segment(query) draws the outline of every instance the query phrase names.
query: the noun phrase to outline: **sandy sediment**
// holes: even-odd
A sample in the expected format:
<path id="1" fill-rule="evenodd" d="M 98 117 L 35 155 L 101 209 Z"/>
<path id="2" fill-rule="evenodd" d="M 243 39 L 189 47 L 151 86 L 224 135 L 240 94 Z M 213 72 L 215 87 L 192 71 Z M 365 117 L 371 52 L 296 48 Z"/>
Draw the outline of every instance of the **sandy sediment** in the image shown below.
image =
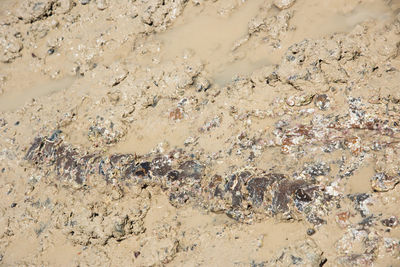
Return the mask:
<path id="1" fill-rule="evenodd" d="M 400 202 L 400 147 L 399 94 L 400 4 L 396 1 L 315 0 L 305 1 L 252 0 L 184 1 L 36 0 L 22 1 L 2 0 L 0 7 L 0 265 L 9 266 L 280 266 L 395 266 L 400 262 L 399 206 Z"/>

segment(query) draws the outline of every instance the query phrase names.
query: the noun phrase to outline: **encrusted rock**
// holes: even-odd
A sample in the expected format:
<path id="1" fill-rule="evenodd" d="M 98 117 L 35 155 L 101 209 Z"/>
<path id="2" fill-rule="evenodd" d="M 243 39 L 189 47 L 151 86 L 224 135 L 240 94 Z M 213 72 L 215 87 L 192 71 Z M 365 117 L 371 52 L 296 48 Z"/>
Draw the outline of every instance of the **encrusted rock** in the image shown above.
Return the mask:
<path id="1" fill-rule="evenodd" d="M 394 188 L 400 181 L 400 176 L 389 176 L 384 173 L 376 173 L 371 179 L 371 187 L 376 191 L 381 192 L 385 192 L 394 189 Z"/>
<path id="2" fill-rule="evenodd" d="M 325 94 L 320 94 L 315 96 L 314 101 L 315 106 L 319 108 L 321 110 L 326 110 L 330 105 L 330 101 L 327 95 Z"/>
<path id="3" fill-rule="evenodd" d="M 225 179 L 217 175 L 210 179 L 206 175 L 209 171 L 206 167 L 205 163 L 186 156 L 182 150 L 179 154 L 175 151 L 165 155 L 157 154 L 150 154 L 143 157 L 130 154 L 115 154 L 108 156 L 97 153 L 83 153 L 64 143 L 59 136 L 59 132 L 55 132 L 51 137 L 40 137 L 36 138 L 26 153 L 25 159 L 42 168 L 50 168 L 62 179 L 84 185 L 92 175 L 102 177 L 106 182 L 115 184 L 122 183 L 132 183 L 142 185 L 158 185 L 166 191 L 172 204 L 178 206 L 191 201 L 195 201 L 211 208 L 218 203 L 219 209 L 225 212 L 230 216 L 238 220 L 245 221 L 252 218 L 253 214 L 258 213 L 265 216 L 265 210 L 271 216 L 283 213 L 290 217 L 296 212 L 305 212 L 309 221 L 317 225 L 323 222 L 315 213 L 317 208 L 313 203 L 326 203 L 318 186 L 301 179 L 290 179 L 284 175 L 273 173 L 255 173 L 250 170 L 241 170 L 230 175 Z"/>
<path id="4" fill-rule="evenodd" d="M 53 11 L 52 6 L 57 1 L 53 0 L 28 0 L 23 2 L 18 12 L 18 17 L 20 17 L 24 22 L 29 23 L 39 20 L 45 17 L 47 17 L 51 15 Z"/>
<path id="5" fill-rule="evenodd" d="M 274 5 L 280 9 L 282 9 L 280 10 L 286 9 L 290 7 L 294 4 L 296 0 L 274 0 Z"/>
<path id="6" fill-rule="evenodd" d="M 381 220 L 382 225 L 384 225 L 384 226 L 393 228 L 397 226 L 399 222 L 398 218 L 395 216 L 391 216 L 391 217 Z"/>
<path id="7" fill-rule="evenodd" d="M 101 10 L 105 10 L 108 6 L 107 0 L 98 0 L 96 1 L 97 9 Z"/>
<path id="8" fill-rule="evenodd" d="M 8 31 L 4 28 L 0 28 L 0 61 L 4 63 L 9 63 L 13 61 L 15 59 L 21 56 L 21 50 L 23 49 L 23 45 L 20 39 L 16 37 L 17 33 L 15 33 Z"/>
<path id="9" fill-rule="evenodd" d="M 285 248 L 280 252 L 276 258 L 268 262 L 270 266 L 322 266 L 326 262 L 326 258 L 324 257 L 322 252 L 315 243 L 315 242 L 310 239 L 307 239 L 304 241 L 297 242 L 297 243 Z"/>

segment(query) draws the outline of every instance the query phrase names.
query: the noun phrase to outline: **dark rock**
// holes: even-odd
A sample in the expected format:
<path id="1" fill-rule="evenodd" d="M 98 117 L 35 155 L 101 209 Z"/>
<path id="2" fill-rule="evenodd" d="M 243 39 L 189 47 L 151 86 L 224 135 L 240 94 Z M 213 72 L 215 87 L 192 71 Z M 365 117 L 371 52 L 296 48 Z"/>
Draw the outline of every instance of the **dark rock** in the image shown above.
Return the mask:
<path id="1" fill-rule="evenodd" d="M 367 212 L 365 209 L 365 202 L 369 200 L 367 199 L 371 196 L 370 195 L 365 193 L 360 193 L 362 194 L 354 194 L 348 195 L 348 198 L 354 202 L 355 204 L 355 209 L 360 212 L 361 216 L 365 218 L 367 214 Z"/>
<path id="2" fill-rule="evenodd" d="M 293 255 L 291 255 L 292 262 L 294 265 L 298 265 L 298 264 L 302 263 L 303 259 L 299 257 L 297 257 Z"/>
<path id="3" fill-rule="evenodd" d="M 365 227 L 369 227 L 373 225 L 375 220 L 375 217 L 371 215 L 371 216 L 365 218 L 358 224 Z"/>
<path id="4" fill-rule="evenodd" d="M 170 162 L 168 158 L 164 156 L 158 156 L 152 160 L 151 169 L 153 174 L 159 176 L 163 176 L 167 174 L 171 169 Z"/>
<path id="5" fill-rule="evenodd" d="M 292 195 L 299 189 L 308 185 L 308 183 L 302 180 L 295 180 L 291 181 L 287 179 L 283 179 L 285 180 L 280 181 L 274 191 L 274 195 L 272 201 L 272 209 L 273 213 L 285 212 L 289 210 L 289 206 L 288 206 L 291 200 Z"/>
<path id="6" fill-rule="evenodd" d="M 168 172 L 167 177 L 167 179 L 171 181 L 175 181 L 179 179 L 179 172 L 175 170 L 171 170 L 173 171 Z"/>
<path id="7" fill-rule="evenodd" d="M 311 236 L 315 234 L 316 231 L 314 229 L 310 228 L 308 229 L 307 230 L 307 235 Z"/>
<path id="8" fill-rule="evenodd" d="M 311 214 L 308 214 L 306 218 L 307 218 L 307 221 L 317 226 L 324 224 L 326 224 L 326 220 L 323 219 L 319 217 L 313 213 L 309 213 Z"/>
<path id="9" fill-rule="evenodd" d="M 257 207 L 261 205 L 263 203 L 264 199 L 264 195 L 265 191 L 272 181 L 265 178 L 252 178 L 247 184 L 247 189 L 249 192 L 253 205 L 257 206 Z"/>
<path id="10" fill-rule="evenodd" d="M 225 192 L 230 192 L 231 194 L 232 202 L 232 207 L 239 207 L 241 204 L 243 199 L 242 192 L 242 187 L 251 176 L 251 173 L 248 171 L 242 171 L 242 172 L 231 175 L 230 179 L 225 185 Z"/>
<path id="11" fill-rule="evenodd" d="M 310 175 L 311 177 L 326 176 L 330 171 L 331 170 L 329 165 L 323 162 L 319 162 L 319 163 L 310 164 L 305 167 L 303 171 L 305 173 Z"/>
<path id="12" fill-rule="evenodd" d="M 204 166 L 197 162 L 193 160 L 189 160 L 180 164 L 179 169 L 181 170 L 180 177 L 182 179 L 187 178 L 191 178 L 195 180 L 199 180 L 201 179 L 204 168 Z"/>
<path id="13" fill-rule="evenodd" d="M 396 216 L 392 216 L 386 219 L 381 220 L 382 225 L 384 225 L 384 226 L 393 228 L 397 226 L 399 221 L 398 222 L 398 218 Z"/>

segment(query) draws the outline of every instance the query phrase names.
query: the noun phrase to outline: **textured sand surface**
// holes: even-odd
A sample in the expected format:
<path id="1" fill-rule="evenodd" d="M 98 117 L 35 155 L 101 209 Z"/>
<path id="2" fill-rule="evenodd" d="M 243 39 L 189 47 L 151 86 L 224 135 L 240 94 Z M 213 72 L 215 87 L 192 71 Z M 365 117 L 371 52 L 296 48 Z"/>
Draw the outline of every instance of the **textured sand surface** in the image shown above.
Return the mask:
<path id="1" fill-rule="evenodd" d="M 192 0 L 159 1 L 155 0 L 0 0 L 0 266 L 400 266 L 400 142 L 400 0 L 218 0 L 214 1 Z"/>

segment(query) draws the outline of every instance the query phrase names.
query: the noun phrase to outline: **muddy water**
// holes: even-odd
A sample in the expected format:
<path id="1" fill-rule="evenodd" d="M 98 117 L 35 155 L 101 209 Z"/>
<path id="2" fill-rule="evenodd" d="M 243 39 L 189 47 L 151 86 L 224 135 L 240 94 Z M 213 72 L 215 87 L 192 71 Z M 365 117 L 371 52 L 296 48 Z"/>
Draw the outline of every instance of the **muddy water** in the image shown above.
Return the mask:
<path id="1" fill-rule="evenodd" d="M 347 32 L 354 28 L 358 24 L 371 19 L 377 19 L 382 20 L 391 16 L 392 12 L 383 0 L 371 0 L 365 1 L 331 0 L 320 1 L 316 0 L 309 0 L 295 7 L 295 14 L 292 21 L 292 26 L 298 29 L 292 33 L 288 39 L 288 41 L 297 42 L 305 38 L 319 38 L 323 36 L 327 36 L 334 33 Z"/>
<path id="2" fill-rule="evenodd" d="M 25 86 L 21 88 L 14 88 L 16 89 L 6 91 L 4 94 L 0 95 L 0 111 L 8 111 L 16 109 L 21 107 L 33 99 L 51 94 L 55 92 L 67 89 L 71 86 L 77 77 L 69 76 L 61 79 L 53 80 L 41 81 L 34 85 L 30 84 Z"/>
<path id="3" fill-rule="evenodd" d="M 248 25 L 257 14 L 267 14 L 267 18 L 275 15 L 280 11 L 269 2 L 257 0 L 251 0 L 237 6 L 223 7 L 215 3 L 207 6 L 194 6 L 187 9 L 170 30 L 159 36 L 163 43 L 164 60 L 171 60 L 182 55 L 189 50 L 202 59 L 216 84 L 223 85 L 230 81 L 237 75 L 247 75 L 263 66 L 278 64 L 284 52 L 289 46 L 306 38 L 318 38 L 332 34 L 351 31 L 357 24 L 370 19 L 384 19 L 391 16 L 392 12 L 383 0 L 361 2 L 341 0 L 329 0 L 325 1 L 313 0 L 295 4 L 293 8 L 293 17 L 289 24 L 290 29 L 288 33 L 282 37 L 279 47 L 275 48 L 268 43 L 249 44 Z"/>
<path id="4" fill-rule="evenodd" d="M 16 1 L 12 0 L 0 0 L 0 16 L 3 16 L 7 14 L 10 8 L 11 8 L 16 5 L 17 5 Z"/>
<path id="5" fill-rule="evenodd" d="M 257 69 L 279 63 L 284 52 L 293 44 L 307 38 L 320 38 L 334 33 L 351 31 L 358 24 L 369 19 L 384 19 L 391 16 L 392 12 L 383 0 L 359 2 L 355 1 L 329 0 L 325 1 L 311 0 L 293 5 L 294 13 L 290 26 L 292 29 L 283 36 L 280 47 L 276 48 L 267 43 L 258 43 L 248 36 L 248 25 L 257 14 L 266 13 L 270 16 L 274 16 L 280 11 L 268 2 L 260 0 L 255 0 L 228 7 L 215 3 L 204 6 L 190 6 L 171 28 L 157 37 L 164 43 L 161 49 L 162 60 L 167 61 L 184 55 L 189 50 L 201 59 L 206 65 L 206 69 L 210 74 L 215 85 L 224 86 L 238 75 L 248 75 Z M 134 152 L 144 154 L 155 148 L 159 144 L 164 143 L 172 147 L 182 145 L 193 131 L 190 126 L 184 127 L 175 125 L 169 121 L 165 114 L 161 114 L 158 122 L 150 121 L 134 126 L 125 140 L 112 148 L 110 152 L 130 153 Z"/>
<path id="6" fill-rule="evenodd" d="M 248 74 L 253 70 L 262 65 L 270 64 L 267 57 L 261 58 L 256 62 L 249 59 L 235 59 L 232 54 L 235 43 L 246 37 L 248 28 L 248 24 L 253 17 L 257 14 L 259 10 L 265 6 L 264 1 L 256 0 L 245 2 L 236 9 L 232 11 L 227 11 L 215 4 L 204 7 L 196 6 L 187 10 L 173 28 L 159 37 L 164 43 L 165 59 L 172 59 L 183 54 L 186 49 L 193 51 L 196 55 L 200 57 L 207 66 L 208 70 L 213 73 L 214 81 L 220 85 L 230 80 L 234 74 Z M 266 13 L 269 10 L 263 9 Z"/>

